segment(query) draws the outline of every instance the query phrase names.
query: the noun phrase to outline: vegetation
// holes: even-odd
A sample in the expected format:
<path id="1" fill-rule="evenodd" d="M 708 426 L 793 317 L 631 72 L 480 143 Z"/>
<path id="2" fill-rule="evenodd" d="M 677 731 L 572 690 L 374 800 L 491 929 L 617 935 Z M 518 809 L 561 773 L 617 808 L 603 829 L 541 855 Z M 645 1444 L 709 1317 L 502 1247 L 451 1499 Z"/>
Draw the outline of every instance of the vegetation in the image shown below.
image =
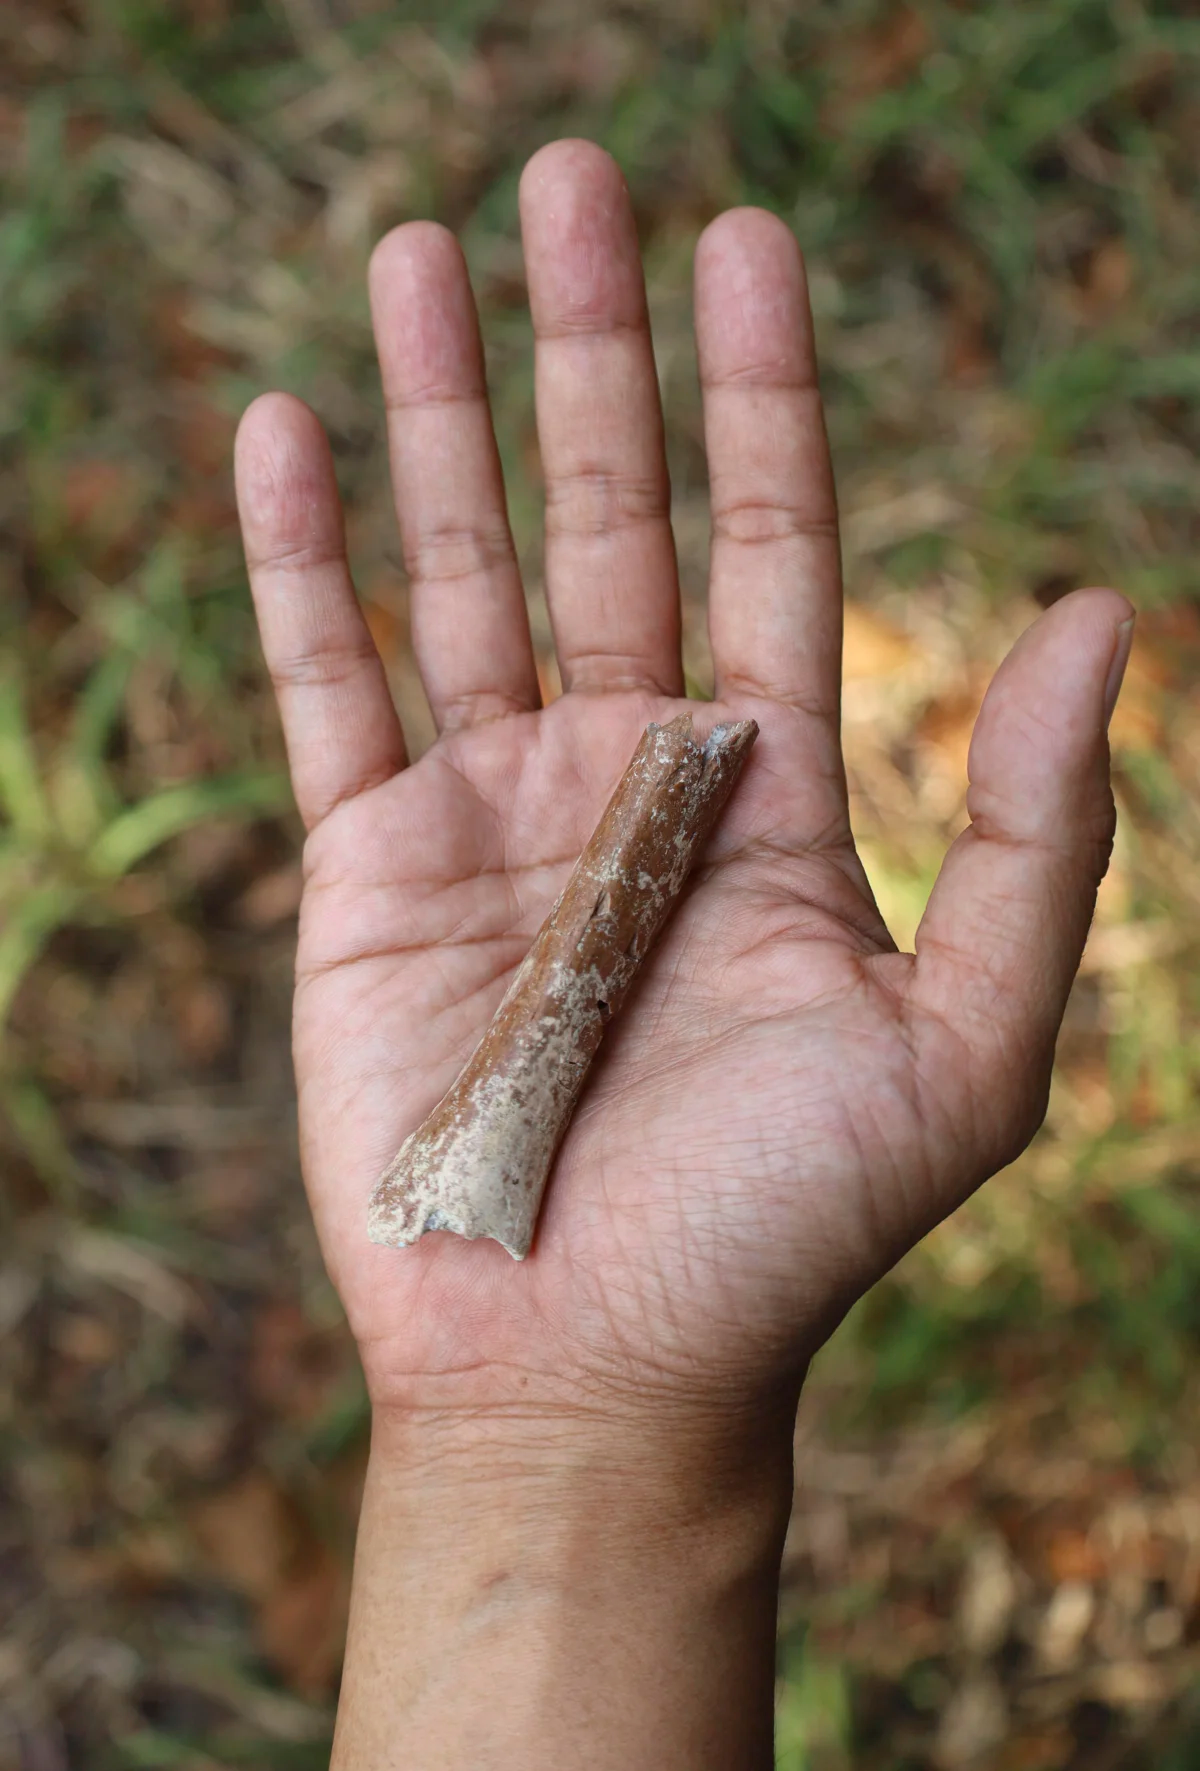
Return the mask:
<path id="1" fill-rule="evenodd" d="M 1195 1443 L 1200 1315 L 1200 709 L 1198 69 L 1200 13 L 1174 0 L 1012 0 L 1003 4 L 670 0 L 661 6 L 351 0 L 8 0 L 0 15 L 0 1108 L 4 1233 L 0 1257 L 0 1590 L 10 1622 L 0 1653 L 0 1763 L 29 1769 L 324 1765 L 366 1421 L 360 1379 L 311 1240 L 292 1141 L 287 1006 L 299 840 L 249 614 L 228 483 L 232 425 L 254 391 L 284 385 L 312 401 L 334 436 L 360 590 L 417 748 L 430 728 L 408 652 L 363 280 L 370 243 L 396 220 L 431 213 L 462 232 L 482 308 L 496 412 L 548 693 L 556 686 L 539 586 L 539 486 L 514 182 L 529 151 L 560 132 L 599 138 L 626 168 L 644 238 L 668 423 L 692 676 L 704 684 L 705 479 L 689 323 L 690 250 L 702 224 L 729 203 L 765 202 L 792 222 L 808 255 L 847 535 L 846 726 L 857 832 L 896 938 L 909 941 L 942 852 L 962 820 L 966 740 L 989 670 L 1035 610 L 1078 582 L 1115 581 L 1140 603 L 1139 637 L 1113 732 L 1121 817 L 1116 856 L 1066 1026 L 1047 1125 L 1033 1148 L 866 1299 L 823 1357 L 802 1412 L 780 1665 L 781 1771 L 1188 1767 L 1200 1756 L 1200 1458 Z"/>

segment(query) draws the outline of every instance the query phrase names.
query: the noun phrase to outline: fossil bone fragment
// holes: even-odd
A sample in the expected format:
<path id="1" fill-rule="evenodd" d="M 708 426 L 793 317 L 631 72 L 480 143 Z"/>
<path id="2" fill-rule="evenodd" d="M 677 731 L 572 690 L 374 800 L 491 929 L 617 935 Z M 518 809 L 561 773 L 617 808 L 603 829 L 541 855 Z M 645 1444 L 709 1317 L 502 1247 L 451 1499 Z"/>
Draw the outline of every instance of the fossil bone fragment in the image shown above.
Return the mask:
<path id="1" fill-rule="evenodd" d="M 702 744 L 693 737 L 691 715 L 684 714 L 665 725 L 649 725 L 593 834 L 475 1052 L 447 1093 L 403 1144 L 374 1190 L 368 1209 L 368 1233 L 371 1241 L 401 1247 L 436 1229 L 497 1240 L 518 1260 L 529 1250 L 546 1181 L 596 1051 L 737 780 L 759 728 L 752 719 L 717 726 Z"/>

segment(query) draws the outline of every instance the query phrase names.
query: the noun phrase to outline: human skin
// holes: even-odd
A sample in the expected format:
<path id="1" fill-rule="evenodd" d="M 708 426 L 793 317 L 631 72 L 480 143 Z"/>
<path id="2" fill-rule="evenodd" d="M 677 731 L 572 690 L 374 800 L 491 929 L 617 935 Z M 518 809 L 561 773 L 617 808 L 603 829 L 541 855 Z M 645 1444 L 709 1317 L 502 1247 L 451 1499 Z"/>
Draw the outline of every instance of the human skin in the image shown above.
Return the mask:
<path id="1" fill-rule="evenodd" d="M 441 227 L 411 222 L 385 237 L 372 258 L 370 284 L 417 659 L 441 736 L 411 767 L 382 666 L 352 592 L 328 444 L 309 409 L 280 394 L 254 402 L 237 439 L 238 491 L 253 593 L 307 835 L 293 1028 L 303 1166 L 321 1245 L 361 1352 L 375 1415 L 333 1761 L 335 1770 L 760 1771 L 772 1763 L 773 1631 L 795 1409 L 808 1362 L 847 1308 L 913 1243 L 1023 1148 L 1042 1118 L 1057 1032 L 1114 828 L 1106 728 L 1131 639 L 1132 609 L 1114 590 L 1078 590 L 1024 633 L 992 682 L 970 746 L 969 827 L 950 849 L 910 955 L 895 950 L 853 848 L 839 738 L 841 595 L 836 513 L 801 255 L 783 223 L 752 208 L 720 215 L 697 244 L 695 317 L 714 523 L 708 612 L 716 701 L 693 706 L 701 733 L 721 718 L 756 718 L 762 733 L 703 863 L 607 1039 L 557 1161 L 531 1256 L 519 1266 L 496 1244 L 438 1233 L 399 1251 L 366 1240 L 366 1204 L 376 1177 L 471 1053 L 646 725 L 684 710 L 677 583 L 659 402 L 634 223 L 618 168 L 594 145 L 559 141 L 534 156 L 520 185 L 546 509 L 546 583 L 565 694 L 543 710 L 489 415 L 475 311 L 459 246 Z"/>

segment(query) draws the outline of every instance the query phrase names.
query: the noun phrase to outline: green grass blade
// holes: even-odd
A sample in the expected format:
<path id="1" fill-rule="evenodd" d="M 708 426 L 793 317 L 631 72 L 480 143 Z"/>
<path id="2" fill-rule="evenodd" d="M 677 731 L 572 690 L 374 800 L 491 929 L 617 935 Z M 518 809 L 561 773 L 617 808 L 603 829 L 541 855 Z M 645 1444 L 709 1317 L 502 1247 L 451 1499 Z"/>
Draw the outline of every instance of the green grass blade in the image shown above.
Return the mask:
<path id="1" fill-rule="evenodd" d="M 0 934 L 0 1028 L 3 1025 L 21 982 L 48 939 L 71 915 L 81 901 L 78 888 L 54 882 L 36 889 L 20 903 Z"/>
<path id="2" fill-rule="evenodd" d="M 64 839 L 74 848 L 84 848 L 119 810 L 119 799 L 106 762 L 111 737 L 122 712 L 132 661 L 128 653 L 117 651 L 104 658 L 91 673 L 76 699 L 69 735 L 57 756 L 50 786 L 57 821 Z"/>
<path id="3" fill-rule="evenodd" d="M 159 845 L 210 818 L 230 814 L 254 815 L 280 812 L 291 803 L 290 787 L 284 775 L 253 774 L 227 777 L 166 788 L 115 817 L 91 848 L 87 858 L 89 870 L 102 878 L 120 878 Z"/>
<path id="4" fill-rule="evenodd" d="M 0 806 L 18 833 L 39 845 L 43 843 L 52 826 L 51 812 L 41 779 L 15 666 L 7 664 L 0 668 Z"/>

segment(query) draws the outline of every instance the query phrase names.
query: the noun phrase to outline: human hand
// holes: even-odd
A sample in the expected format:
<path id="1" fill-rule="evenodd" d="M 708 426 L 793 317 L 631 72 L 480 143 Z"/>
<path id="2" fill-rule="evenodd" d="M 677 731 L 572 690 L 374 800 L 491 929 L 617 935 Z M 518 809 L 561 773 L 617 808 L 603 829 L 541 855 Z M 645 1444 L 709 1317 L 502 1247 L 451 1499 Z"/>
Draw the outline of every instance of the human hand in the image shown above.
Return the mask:
<path id="1" fill-rule="evenodd" d="M 696 253 L 696 325 L 714 510 L 710 621 L 717 699 L 697 720 L 754 716 L 762 736 L 703 866 L 607 1039 L 553 1174 L 532 1256 L 517 1268 L 497 1246 L 437 1234 L 402 1252 L 367 1243 L 364 1210 L 374 1179 L 472 1051 L 646 724 L 682 710 L 679 607 L 658 396 L 635 231 L 620 173 L 597 148 L 560 142 L 531 161 L 521 191 L 546 500 L 546 581 L 565 694 L 542 710 L 486 399 L 476 321 L 461 254 L 449 234 L 425 222 L 397 228 L 374 254 L 371 288 L 417 657 L 441 736 L 413 765 L 347 572 L 329 452 L 315 418 L 295 400 L 270 395 L 250 408 L 238 442 L 239 492 L 254 593 L 307 835 L 294 1040 L 304 1169 L 325 1257 L 361 1347 L 374 1403 L 473 1411 L 540 1397 L 692 1408 L 795 1389 L 810 1355 L 842 1311 L 918 1238 L 1023 1146 L 1042 1117 L 1056 1033 L 1112 838 L 1105 717 L 1127 646 L 1130 608 L 1114 591 L 1082 591 L 1053 607 L 1021 640 L 992 685 L 971 746 L 970 827 L 950 852 L 911 955 L 896 952 L 876 909 L 851 839 L 838 732 L 840 590 L 836 516 L 801 258 L 784 224 L 758 210 L 731 211 L 707 228 Z"/>

